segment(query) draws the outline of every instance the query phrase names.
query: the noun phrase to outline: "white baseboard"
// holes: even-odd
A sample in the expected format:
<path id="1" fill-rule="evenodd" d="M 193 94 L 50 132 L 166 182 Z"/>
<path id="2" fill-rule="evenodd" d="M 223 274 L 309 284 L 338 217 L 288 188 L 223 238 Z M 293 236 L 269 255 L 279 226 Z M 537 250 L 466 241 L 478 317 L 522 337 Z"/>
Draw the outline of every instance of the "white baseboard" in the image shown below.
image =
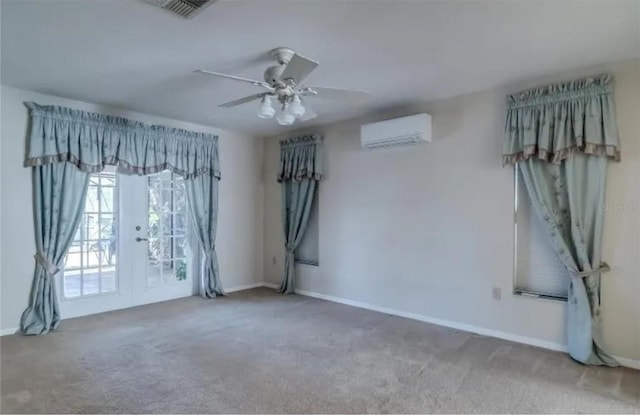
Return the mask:
<path id="1" fill-rule="evenodd" d="M 303 295 L 366 309 L 383 313 L 420 321 L 482 335 L 499 338 L 520 343 L 522 343 L 557 351 L 567 351 L 566 345 L 541 340 L 537 339 L 480 327 L 458 322 L 431 317 L 415 313 L 407 312 L 390 308 L 377 306 L 365 303 L 304 290 L 296 290 L 296 293 Z"/>
<path id="2" fill-rule="evenodd" d="M 620 364 L 622 366 L 638 370 L 640 370 L 640 360 L 633 359 L 622 357 L 617 356 L 613 356 Z"/>
<path id="3" fill-rule="evenodd" d="M 278 284 L 263 282 L 262 285 L 264 287 L 270 288 L 275 290 L 279 288 L 279 284 Z"/>
<path id="4" fill-rule="evenodd" d="M 16 333 L 18 329 L 18 327 L 14 327 L 16 328 L 12 328 L 4 329 L 0 330 L 0 336 L 12 335 Z"/>
<path id="5" fill-rule="evenodd" d="M 257 283 L 253 283 L 241 285 L 223 289 L 228 293 L 240 291 L 256 288 L 265 286 L 263 282 L 255 282 Z"/>
<path id="6" fill-rule="evenodd" d="M 500 331 L 476 326 L 458 322 L 431 317 L 390 308 L 377 306 L 361 302 L 349 300 L 333 296 L 310 291 L 297 289 L 296 293 L 302 295 L 356 307 L 424 322 L 486 336 L 493 337 L 515 342 L 539 347 L 555 351 L 568 352 L 566 345 Z M 640 370 L 640 360 L 614 356 L 622 366 Z"/>

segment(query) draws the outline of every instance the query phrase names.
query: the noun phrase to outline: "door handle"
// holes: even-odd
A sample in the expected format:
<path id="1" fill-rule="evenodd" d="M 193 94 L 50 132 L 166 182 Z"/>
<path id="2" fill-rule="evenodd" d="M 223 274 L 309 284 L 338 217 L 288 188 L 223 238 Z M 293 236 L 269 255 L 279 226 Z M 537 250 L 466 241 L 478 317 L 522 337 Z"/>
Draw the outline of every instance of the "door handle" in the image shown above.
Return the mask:
<path id="1" fill-rule="evenodd" d="M 148 239 L 146 238 L 136 237 L 136 242 L 148 241 Z"/>

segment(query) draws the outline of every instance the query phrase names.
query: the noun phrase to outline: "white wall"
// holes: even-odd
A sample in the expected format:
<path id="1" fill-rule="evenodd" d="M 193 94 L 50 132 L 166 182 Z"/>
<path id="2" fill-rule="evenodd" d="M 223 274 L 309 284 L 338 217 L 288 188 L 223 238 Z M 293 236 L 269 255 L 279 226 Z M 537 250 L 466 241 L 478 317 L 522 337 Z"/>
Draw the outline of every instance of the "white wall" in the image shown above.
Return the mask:
<path id="1" fill-rule="evenodd" d="M 247 135 L 195 124 L 109 108 L 105 108 L 92 104 L 29 92 L 2 86 L 0 92 L 1 103 L 0 170 L 1 229 L 0 244 L 2 259 L 0 266 L 1 307 L 0 327 L 3 331 L 17 327 L 21 313 L 26 306 L 31 284 L 34 263 L 33 258 L 35 249 L 32 213 L 31 180 L 30 169 L 23 167 L 27 118 L 27 111 L 22 101 L 33 101 L 43 104 L 62 105 L 78 109 L 122 116 L 145 122 L 211 133 L 219 135 L 220 155 L 222 174 L 219 190 L 219 207 L 217 249 L 223 286 L 229 288 L 262 282 L 262 221 L 263 188 L 260 178 L 263 155 L 263 141 Z"/>
<path id="2" fill-rule="evenodd" d="M 541 344 L 565 344 L 565 303 L 513 296 L 513 168 L 501 168 L 501 158 L 506 94 L 523 88 L 595 73 L 607 68 L 591 69 L 435 102 L 378 116 L 341 123 L 318 129 L 325 137 L 326 178 L 319 187 L 320 267 L 298 266 L 297 288 L 357 302 L 529 338 Z M 613 65 L 618 123 L 622 143 L 623 161 L 610 167 L 607 194 L 606 226 L 603 258 L 612 265 L 613 271 L 603 277 L 602 310 L 605 339 L 613 355 L 640 360 L 640 122 L 640 69 L 637 61 Z M 363 123 L 426 111 L 433 116 L 434 140 L 429 144 L 410 148 L 363 152 L 359 143 L 359 126 Z M 283 250 L 280 189 L 275 179 L 279 155 L 278 136 L 265 142 L 264 184 L 265 188 L 264 269 L 266 281 L 278 284 L 282 276 Z M 492 287 L 502 288 L 502 301 L 492 300 Z"/>

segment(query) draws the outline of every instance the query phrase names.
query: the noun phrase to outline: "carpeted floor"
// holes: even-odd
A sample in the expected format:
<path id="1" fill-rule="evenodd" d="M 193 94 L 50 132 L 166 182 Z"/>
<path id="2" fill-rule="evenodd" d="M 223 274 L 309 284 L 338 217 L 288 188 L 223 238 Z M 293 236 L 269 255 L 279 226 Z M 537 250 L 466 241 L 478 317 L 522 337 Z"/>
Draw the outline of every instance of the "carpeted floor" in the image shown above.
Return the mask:
<path id="1" fill-rule="evenodd" d="M 254 289 L 211 301 L 194 297 L 65 321 L 57 332 L 41 337 L 6 336 L 1 338 L 1 411 L 5 413 L 19 412 L 208 413 L 314 413 L 535 412 L 640 412 L 640 371 L 580 366 L 562 354 L 301 296 L 281 296 L 267 289 Z"/>

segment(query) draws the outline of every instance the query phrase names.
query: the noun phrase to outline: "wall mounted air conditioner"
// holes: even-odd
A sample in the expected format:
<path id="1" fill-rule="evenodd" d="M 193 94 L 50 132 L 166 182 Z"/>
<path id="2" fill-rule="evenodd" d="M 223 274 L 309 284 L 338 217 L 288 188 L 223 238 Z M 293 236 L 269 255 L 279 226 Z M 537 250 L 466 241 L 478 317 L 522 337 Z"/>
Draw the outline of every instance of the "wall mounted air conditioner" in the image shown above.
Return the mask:
<path id="1" fill-rule="evenodd" d="M 405 117 L 378 122 L 361 126 L 361 144 L 364 149 L 374 149 L 414 145 L 421 143 L 431 142 L 432 128 L 431 115 L 423 113 Z"/>

